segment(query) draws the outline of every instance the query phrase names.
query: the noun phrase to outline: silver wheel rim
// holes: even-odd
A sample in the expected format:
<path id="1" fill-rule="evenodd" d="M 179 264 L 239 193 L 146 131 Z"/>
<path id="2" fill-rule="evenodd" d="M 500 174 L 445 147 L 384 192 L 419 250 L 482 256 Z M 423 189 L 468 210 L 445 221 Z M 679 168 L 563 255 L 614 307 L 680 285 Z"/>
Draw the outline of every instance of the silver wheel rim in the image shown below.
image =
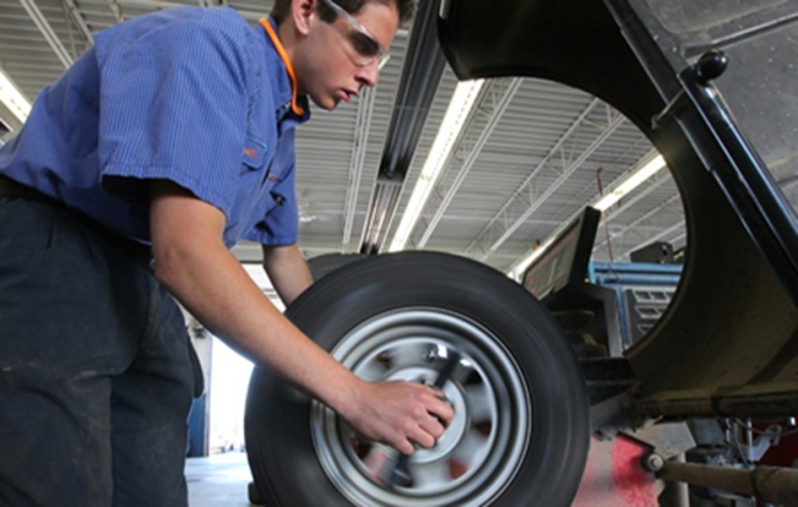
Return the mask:
<path id="1" fill-rule="evenodd" d="M 398 379 L 433 383 L 450 350 L 456 350 L 461 356 L 458 367 L 442 389 L 455 410 L 455 419 L 433 449 L 418 449 L 409 460 L 409 469 L 415 482 L 409 487 L 389 486 L 384 483 L 384 466 L 397 455 L 391 448 L 363 440 L 328 408 L 314 401 L 311 412 L 311 427 L 315 449 L 320 463 L 334 486 L 355 505 L 399 505 L 403 506 L 486 505 L 500 494 L 516 473 L 526 450 L 530 425 L 530 404 L 528 394 L 516 363 L 492 333 L 460 315 L 436 309 L 415 308 L 394 311 L 374 317 L 347 334 L 332 352 L 333 356 L 360 377 L 370 381 Z"/>

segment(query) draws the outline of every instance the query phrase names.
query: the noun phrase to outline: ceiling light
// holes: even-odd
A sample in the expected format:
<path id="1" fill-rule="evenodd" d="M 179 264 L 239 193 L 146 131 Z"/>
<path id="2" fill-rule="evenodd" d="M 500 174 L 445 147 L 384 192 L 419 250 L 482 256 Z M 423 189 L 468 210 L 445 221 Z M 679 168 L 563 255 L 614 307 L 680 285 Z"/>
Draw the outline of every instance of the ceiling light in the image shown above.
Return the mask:
<path id="1" fill-rule="evenodd" d="M 458 83 L 443 120 L 429 154 L 425 162 L 399 226 L 390 246 L 389 251 L 393 252 L 403 250 L 431 191 L 439 176 L 482 87 L 484 80 L 480 79 L 471 81 L 465 81 Z"/>
<path id="2" fill-rule="evenodd" d="M 612 191 L 605 195 L 597 202 L 591 206 L 602 212 L 606 211 L 623 197 L 666 166 L 666 164 L 662 155 L 658 155 L 633 173 Z"/>
<path id="3" fill-rule="evenodd" d="M 0 67 L 0 100 L 20 121 L 24 123 L 30 113 L 31 105 L 14 84 L 5 72 Z"/>

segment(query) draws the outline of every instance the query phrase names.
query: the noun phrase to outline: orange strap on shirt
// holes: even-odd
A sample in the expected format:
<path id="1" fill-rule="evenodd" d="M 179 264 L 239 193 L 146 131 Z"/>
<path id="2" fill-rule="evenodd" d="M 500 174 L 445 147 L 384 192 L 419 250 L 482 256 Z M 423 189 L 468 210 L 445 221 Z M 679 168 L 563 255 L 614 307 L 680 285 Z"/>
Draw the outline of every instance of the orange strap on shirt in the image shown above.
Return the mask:
<path id="1" fill-rule="evenodd" d="M 279 38 L 268 20 L 264 18 L 259 20 L 259 23 L 263 26 L 273 43 L 286 68 L 292 87 L 292 93 L 291 108 L 294 113 L 300 116 L 304 115 L 304 110 L 297 102 L 297 81 L 295 73 L 282 44 L 281 43 Z"/>

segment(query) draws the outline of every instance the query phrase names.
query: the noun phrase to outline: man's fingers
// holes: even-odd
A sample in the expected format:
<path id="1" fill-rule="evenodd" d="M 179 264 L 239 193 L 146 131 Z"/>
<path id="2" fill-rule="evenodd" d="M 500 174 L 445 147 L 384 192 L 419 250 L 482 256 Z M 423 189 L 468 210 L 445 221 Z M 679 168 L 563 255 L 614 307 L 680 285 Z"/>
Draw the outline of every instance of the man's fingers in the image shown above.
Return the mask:
<path id="1" fill-rule="evenodd" d="M 445 427 L 435 418 L 430 417 L 422 423 L 421 427 L 426 433 L 432 437 L 434 446 L 434 441 L 441 437 L 445 431 Z"/>
<path id="2" fill-rule="evenodd" d="M 405 439 L 402 441 L 394 444 L 393 447 L 399 451 L 403 454 L 407 455 L 411 455 L 414 450 L 414 446 L 409 440 Z"/>
<path id="3" fill-rule="evenodd" d="M 446 397 L 445 393 L 441 390 L 430 387 L 429 390 L 432 394 L 442 400 Z"/>
<path id="4" fill-rule="evenodd" d="M 450 425 L 454 415 L 454 411 L 451 405 L 441 400 L 435 400 L 432 406 L 428 407 L 429 413 L 438 418 L 443 426 L 447 427 Z"/>
<path id="5" fill-rule="evenodd" d="M 444 395 L 441 391 L 433 390 L 437 398 L 427 405 L 427 414 L 419 423 L 420 428 L 424 433 L 421 437 L 414 439 L 418 444 L 427 448 L 434 446 L 437 439 L 441 437 L 447 428 L 451 423 L 454 413 L 453 408 L 441 399 Z"/>
<path id="6" fill-rule="evenodd" d="M 409 435 L 410 439 L 415 442 L 420 446 L 426 448 L 430 448 L 434 446 L 436 442 L 437 438 L 424 428 L 420 426 L 413 433 L 413 435 Z"/>

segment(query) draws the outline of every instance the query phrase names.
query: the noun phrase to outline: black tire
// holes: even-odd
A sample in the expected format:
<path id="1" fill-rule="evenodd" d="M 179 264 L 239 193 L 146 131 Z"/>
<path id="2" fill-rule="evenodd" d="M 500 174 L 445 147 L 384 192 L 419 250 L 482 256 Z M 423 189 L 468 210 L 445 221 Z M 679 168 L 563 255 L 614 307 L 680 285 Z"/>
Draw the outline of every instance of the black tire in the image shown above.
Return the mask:
<path id="1" fill-rule="evenodd" d="M 250 383 L 245 420 L 247 446 L 253 477 L 266 505 L 288 507 L 371 505 L 429 506 L 450 505 L 481 505 L 562 507 L 570 505 L 581 479 L 589 445 L 589 410 L 582 370 L 561 329 L 540 303 L 518 285 L 491 268 L 463 258 L 428 252 L 409 252 L 367 258 L 344 267 L 324 277 L 293 304 L 285 313 L 299 328 L 352 369 L 367 379 L 435 377 L 448 350 L 457 350 L 463 359 L 444 389 L 455 408 L 456 420 L 433 451 L 416 451 L 410 469 L 418 482 L 409 488 L 387 487 L 371 477 L 374 471 L 363 462 L 392 451 L 356 440 L 351 429 L 330 411 L 266 371 L 255 369 Z"/>

